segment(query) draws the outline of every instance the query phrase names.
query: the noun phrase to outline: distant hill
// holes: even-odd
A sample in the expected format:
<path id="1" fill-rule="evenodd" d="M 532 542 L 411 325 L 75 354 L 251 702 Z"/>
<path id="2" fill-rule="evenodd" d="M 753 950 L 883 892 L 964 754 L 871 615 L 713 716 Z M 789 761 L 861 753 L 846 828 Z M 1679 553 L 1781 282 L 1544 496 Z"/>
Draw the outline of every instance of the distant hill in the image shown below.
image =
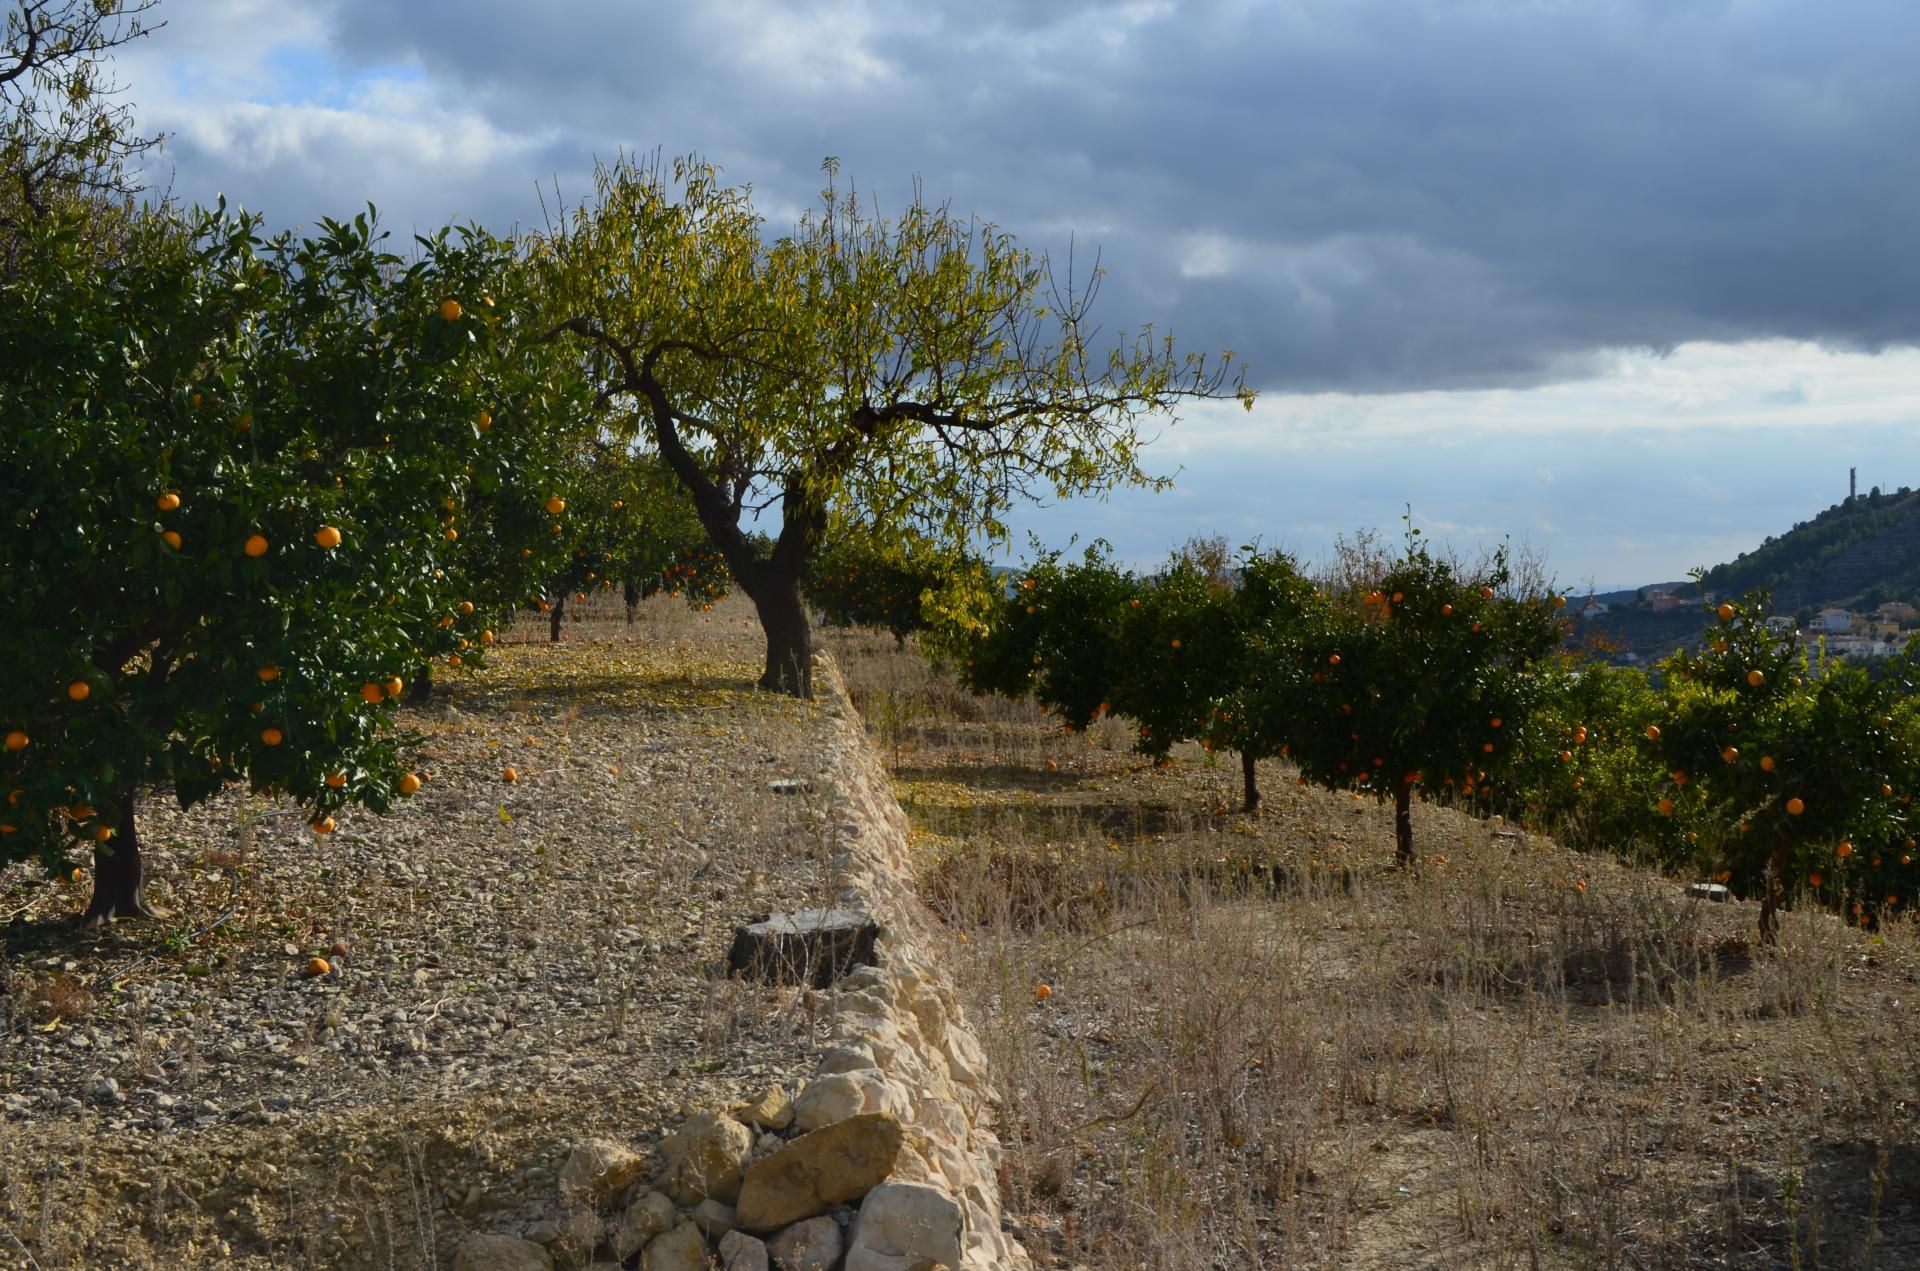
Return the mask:
<path id="1" fill-rule="evenodd" d="M 1710 591 L 1735 595 L 1757 586 L 1772 591 L 1776 612 L 1788 613 L 1830 605 L 1869 610 L 1884 601 L 1920 598 L 1920 493 L 1903 487 L 1890 495 L 1876 489 L 1827 509 L 1783 535 L 1769 538 L 1759 547 L 1707 572 L 1703 585 Z"/>

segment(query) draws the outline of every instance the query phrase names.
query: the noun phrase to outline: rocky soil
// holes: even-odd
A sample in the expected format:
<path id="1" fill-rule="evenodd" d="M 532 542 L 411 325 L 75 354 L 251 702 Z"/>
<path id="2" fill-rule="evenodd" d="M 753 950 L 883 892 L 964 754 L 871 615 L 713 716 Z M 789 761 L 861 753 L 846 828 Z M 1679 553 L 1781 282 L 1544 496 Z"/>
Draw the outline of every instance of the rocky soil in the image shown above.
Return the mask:
<path id="1" fill-rule="evenodd" d="M 7 1010 L 0 1034 L 0 1265 L 51 1267 L 443 1267 L 473 1232 L 547 1231 L 569 1151 L 595 1135 L 649 1151 L 697 1109 L 751 1103 L 777 1084 L 793 1090 L 830 1046 L 833 1021 L 817 992 L 734 981 L 718 973 L 735 926 L 768 911 L 827 905 L 837 894 L 831 824 L 816 796 L 772 789 L 778 779 L 818 780 L 831 724 L 817 708 L 753 692 L 755 631 L 735 603 L 704 617 L 650 604 L 637 628 L 591 622 L 570 627 L 566 644 L 504 647 L 486 672 L 448 684 L 433 706 L 404 713 L 431 781 L 392 815 L 349 814 L 330 838 L 315 838 L 291 810 L 236 793 L 182 814 L 157 792 L 140 809 L 162 918 L 85 937 L 62 922 L 82 906 L 85 886 L 20 867 L 0 878 L 0 910 L 10 917 Z"/>

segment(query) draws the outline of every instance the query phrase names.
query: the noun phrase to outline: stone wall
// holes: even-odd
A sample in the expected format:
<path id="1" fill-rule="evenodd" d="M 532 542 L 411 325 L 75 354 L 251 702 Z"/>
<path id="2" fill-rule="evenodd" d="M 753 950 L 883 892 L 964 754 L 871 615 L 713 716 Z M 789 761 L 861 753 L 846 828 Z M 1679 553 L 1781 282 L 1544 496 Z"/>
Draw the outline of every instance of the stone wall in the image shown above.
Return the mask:
<path id="1" fill-rule="evenodd" d="M 832 726 L 833 739 L 823 767 L 830 786 L 822 792 L 840 847 L 835 867 L 845 879 L 840 904 L 870 912 L 882 925 L 879 967 L 861 968 L 839 982 L 832 994 L 836 1047 L 822 1062 L 822 1074 L 799 1095 L 795 1113 L 857 1075 L 866 1112 L 885 1105 L 899 1115 L 907 1135 L 895 1178 L 940 1187 L 960 1203 L 965 1215 L 964 1271 L 1030 1266 L 1027 1254 L 1001 1230 L 998 1176 L 1001 1147 L 991 1123 L 992 1092 L 982 1051 L 938 954 L 952 939 L 917 898 L 906 816 L 893 794 L 891 783 L 833 664 L 824 658 L 814 682 Z M 868 1054 L 874 1062 L 866 1071 L 831 1073 Z"/>

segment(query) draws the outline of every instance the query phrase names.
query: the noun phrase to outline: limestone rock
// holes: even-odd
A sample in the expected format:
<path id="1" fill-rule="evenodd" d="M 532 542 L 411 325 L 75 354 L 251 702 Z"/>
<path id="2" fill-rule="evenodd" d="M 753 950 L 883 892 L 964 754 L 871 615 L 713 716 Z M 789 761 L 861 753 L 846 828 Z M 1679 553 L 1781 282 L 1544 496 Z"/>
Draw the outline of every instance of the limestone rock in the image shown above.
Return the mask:
<path id="1" fill-rule="evenodd" d="M 730 1203 L 739 1195 L 742 1171 L 752 1149 L 753 1135 L 744 1125 L 726 1116 L 707 1111 L 690 1118 L 661 1144 L 666 1161 L 664 1187 L 677 1203 L 690 1206 L 709 1196 Z"/>
<path id="2" fill-rule="evenodd" d="M 801 1093 L 794 1105 L 794 1124 L 804 1131 L 811 1131 L 861 1113 L 887 1113 L 903 1121 L 910 1117 L 912 1110 L 909 1092 L 875 1068 L 830 1074 L 815 1078 Z"/>
<path id="3" fill-rule="evenodd" d="M 452 1271 L 553 1271 L 553 1259 L 541 1246 L 514 1236 L 502 1234 L 479 1234 L 467 1238 L 456 1250 Z"/>
<path id="4" fill-rule="evenodd" d="M 767 1244 L 768 1253 L 777 1271 L 833 1271 L 844 1251 L 844 1240 L 840 1226 L 831 1217 L 819 1216 L 789 1226 L 770 1239 Z"/>
<path id="5" fill-rule="evenodd" d="M 616 1225 L 613 1243 L 614 1252 L 622 1262 L 631 1257 L 657 1236 L 671 1229 L 678 1222 L 678 1212 L 671 1199 L 657 1191 L 648 1191 L 632 1200 Z"/>
<path id="6" fill-rule="evenodd" d="M 748 1166 L 737 1202 L 737 1219 L 741 1228 L 754 1233 L 770 1232 L 824 1212 L 829 1205 L 858 1199 L 884 1181 L 891 1172 L 903 1142 L 903 1130 L 897 1119 L 884 1113 L 857 1115 L 794 1139 L 778 1151 Z"/>
<path id="7" fill-rule="evenodd" d="M 783 1130 L 793 1123 L 793 1101 L 783 1087 L 776 1085 L 771 1087 L 756 1100 L 737 1109 L 734 1114 L 737 1119 L 750 1126 L 765 1130 Z"/>
<path id="8" fill-rule="evenodd" d="M 822 1057 L 817 1070 L 821 1075 L 840 1073 L 878 1067 L 871 1047 L 857 1041 L 838 1046 L 830 1050 Z"/>
<path id="9" fill-rule="evenodd" d="M 708 1265 L 706 1240 L 691 1222 L 684 1222 L 650 1241 L 641 1255 L 640 1271 L 705 1271 Z"/>
<path id="10" fill-rule="evenodd" d="M 760 1240 L 739 1231 L 728 1232 L 720 1241 L 718 1248 L 724 1271 L 770 1271 L 768 1247 Z"/>
<path id="11" fill-rule="evenodd" d="M 707 1198 L 696 1204 L 689 1217 L 708 1239 L 716 1240 L 735 1230 L 738 1226 L 736 1209 L 713 1198 Z"/>
<path id="12" fill-rule="evenodd" d="M 962 1257 L 964 1214 L 958 1203 L 939 1189 L 921 1184 L 888 1182 L 875 1188 L 865 1197 L 852 1229 L 844 1271 L 910 1271 L 930 1265 L 958 1268 Z"/>
<path id="13" fill-rule="evenodd" d="M 564 1199 L 581 1201 L 594 1206 L 605 1206 L 646 1170 L 645 1158 L 627 1147 L 611 1140 L 595 1138 L 582 1141 L 574 1146 L 560 1172 L 559 1186 Z"/>

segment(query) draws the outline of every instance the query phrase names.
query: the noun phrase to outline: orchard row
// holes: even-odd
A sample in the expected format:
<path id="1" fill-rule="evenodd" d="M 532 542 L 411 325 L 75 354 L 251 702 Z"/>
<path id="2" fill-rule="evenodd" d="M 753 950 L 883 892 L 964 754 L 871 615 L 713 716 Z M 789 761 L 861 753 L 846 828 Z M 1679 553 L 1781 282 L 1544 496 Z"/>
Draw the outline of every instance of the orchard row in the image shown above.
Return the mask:
<path id="1" fill-rule="evenodd" d="M 1310 578 L 1285 554 L 1248 550 L 1236 563 L 1185 553 L 1149 579 L 1118 568 L 1099 547 L 1072 561 L 1050 553 L 988 594 L 974 621 L 922 621 L 924 645 L 976 692 L 1032 699 L 1071 732 L 1109 714 L 1130 721 L 1138 751 L 1161 757 L 1182 741 L 1241 754 L 1246 809 L 1257 809 L 1256 760 L 1285 756 L 1305 782 L 1393 803 L 1398 860 L 1415 862 L 1411 807 L 1415 798 L 1520 817 L 1582 847 L 1613 850 L 1716 879 L 1762 900 L 1761 933 L 1771 939 L 1781 903 L 1807 893 L 1866 923 L 1913 910 L 1920 882 L 1910 800 L 1920 785 L 1920 721 L 1911 654 L 1876 681 L 1852 666 L 1808 656 L 1788 635 L 1768 630 L 1764 595 L 1716 606 L 1698 652 L 1678 652 L 1651 675 L 1594 661 L 1565 647 L 1562 597 L 1516 579 L 1503 555 L 1469 570 L 1429 550 L 1415 530 L 1396 558 L 1360 562 L 1335 580 Z M 878 550 L 843 554 L 820 592 L 828 620 L 907 630 L 914 600 L 932 607 L 958 576 L 977 589 L 978 565 L 935 583 L 938 561 Z"/>

